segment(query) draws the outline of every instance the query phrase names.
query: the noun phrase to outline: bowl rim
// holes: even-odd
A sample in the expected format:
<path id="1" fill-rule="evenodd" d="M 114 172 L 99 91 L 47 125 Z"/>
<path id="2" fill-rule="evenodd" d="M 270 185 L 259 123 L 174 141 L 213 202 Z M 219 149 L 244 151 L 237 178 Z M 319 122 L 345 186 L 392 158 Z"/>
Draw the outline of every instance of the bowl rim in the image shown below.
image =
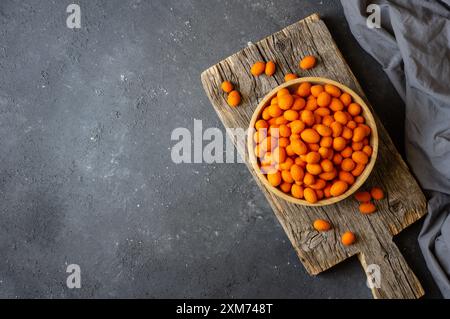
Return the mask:
<path id="1" fill-rule="evenodd" d="M 371 110 L 362 98 L 354 91 L 345 85 L 330 79 L 321 77 L 302 77 L 279 85 L 266 94 L 254 111 L 248 128 L 247 145 L 247 151 L 251 166 L 260 180 L 270 192 L 287 201 L 304 206 L 324 206 L 334 204 L 343 200 L 351 195 L 359 189 L 367 179 L 372 171 L 376 161 L 378 153 L 378 147 L 379 143 L 378 132 L 375 120 Z M 286 193 L 271 185 L 265 176 L 261 173 L 256 156 L 253 151 L 254 147 L 254 143 L 253 136 L 254 126 L 262 111 L 272 97 L 274 97 L 279 90 L 283 88 L 290 88 L 304 82 L 309 82 L 312 84 L 330 84 L 334 85 L 343 91 L 351 95 L 354 102 L 358 103 L 362 108 L 362 113 L 366 120 L 366 123 L 371 129 L 370 145 L 372 146 L 372 154 L 369 162 L 366 166 L 362 174 L 358 176 L 354 184 L 342 195 L 321 200 L 315 203 L 310 203 L 303 199 L 298 199 Z"/>

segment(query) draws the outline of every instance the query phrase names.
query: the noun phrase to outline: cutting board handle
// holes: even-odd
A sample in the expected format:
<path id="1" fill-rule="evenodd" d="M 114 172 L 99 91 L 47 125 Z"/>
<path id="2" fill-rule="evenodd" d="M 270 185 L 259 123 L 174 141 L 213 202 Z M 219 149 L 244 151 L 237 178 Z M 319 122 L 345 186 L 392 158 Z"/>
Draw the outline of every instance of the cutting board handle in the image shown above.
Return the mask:
<path id="1" fill-rule="evenodd" d="M 376 250 L 369 250 L 359 253 L 358 257 L 366 273 L 368 286 L 371 288 L 374 298 L 389 299 L 413 299 L 423 297 L 424 291 L 420 283 L 408 265 L 398 248 L 392 240 L 384 242 L 380 243 Z"/>

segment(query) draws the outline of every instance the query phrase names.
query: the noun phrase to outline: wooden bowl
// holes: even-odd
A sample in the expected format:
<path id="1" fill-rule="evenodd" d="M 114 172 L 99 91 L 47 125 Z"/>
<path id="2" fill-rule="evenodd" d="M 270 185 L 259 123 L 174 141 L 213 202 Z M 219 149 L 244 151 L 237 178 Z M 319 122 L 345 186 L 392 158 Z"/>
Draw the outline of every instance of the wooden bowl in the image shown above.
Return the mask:
<path id="1" fill-rule="evenodd" d="M 250 123 L 248 132 L 252 132 L 256 122 L 261 116 L 264 107 L 268 105 L 272 99 L 280 89 L 285 88 L 296 90 L 300 83 L 305 82 L 309 82 L 312 84 L 331 84 L 339 88 L 343 92 L 350 94 L 354 102 L 358 103 L 362 109 L 362 114 L 366 120 L 365 124 L 371 128 L 371 133 L 369 142 L 373 149 L 371 157 L 362 174 L 356 179 L 354 184 L 342 195 L 335 197 L 325 198 L 313 204 L 302 199 L 298 199 L 288 194 L 283 192 L 270 184 L 265 175 L 261 173 L 257 158 L 253 151 L 255 146 L 253 135 L 249 133 L 247 143 L 248 151 L 250 162 L 257 175 L 264 185 L 274 194 L 283 199 L 296 204 L 307 206 L 323 206 L 333 204 L 343 200 L 357 191 L 366 180 L 370 174 L 374 166 L 377 157 L 378 149 L 378 134 L 376 124 L 373 116 L 369 108 L 361 97 L 348 87 L 335 81 L 329 79 L 317 77 L 305 77 L 293 80 L 278 86 L 266 95 L 259 104 L 253 114 Z"/>

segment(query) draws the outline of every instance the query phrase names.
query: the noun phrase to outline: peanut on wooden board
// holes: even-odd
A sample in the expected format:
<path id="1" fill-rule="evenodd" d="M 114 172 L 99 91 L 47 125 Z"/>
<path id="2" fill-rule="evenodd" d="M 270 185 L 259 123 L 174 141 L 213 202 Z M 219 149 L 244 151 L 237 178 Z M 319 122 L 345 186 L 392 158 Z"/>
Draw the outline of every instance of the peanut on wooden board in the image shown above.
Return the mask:
<path id="1" fill-rule="evenodd" d="M 239 92 L 240 91 L 234 90 L 229 93 L 227 98 L 227 102 L 230 106 L 235 107 L 239 105 L 241 101 L 241 96 Z"/>
<path id="2" fill-rule="evenodd" d="M 240 92 L 234 89 L 234 85 L 229 81 L 223 81 L 221 85 L 221 89 L 226 93 L 228 93 L 227 98 L 227 102 L 229 106 L 235 107 L 239 105 L 241 101 L 241 97 Z"/>
<path id="3" fill-rule="evenodd" d="M 376 200 L 380 200 L 384 198 L 384 193 L 382 189 L 378 187 L 373 187 L 371 190 L 370 195 L 371 193 L 372 198 Z"/>
<path id="4" fill-rule="evenodd" d="M 348 246 L 349 246 L 355 243 L 356 241 L 356 236 L 353 232 L 349 231 L 346 231 L 341 237 L 341 241 L 343 245 Z"/>
<path id="5" fill-rule="evenodd" d="M 362 203 L 367 202 L 369 202 L 372 198 L 369 192 L 357 192 L 354 196 L 357 201 Z"/>
<path id="6" fill-rule="evenodd" d="M 364 202 L 366 203 L 361 203 L 359 207 L 359 211 L 363 214 L 371 214 L 375 212 L 376 211 L 376 207 L 373 203 L 369 202 Z"/>
<path id="7" fill-rule="evenodd" d="M 268 61 L 267 63 L 263 61 L 257 61 L 252 65 L 250 69 L 250 73 L 254 76 L 259 76 L 263 74 L 264 73 L 268 76 L 272 76 L 275 74 L 276 70 L 276 65 L 274 61 Z"/>
<path id="8" fill-rule="evenodd" d="M 380 200 L 384 198 L 384 193 L 382 189 L 378 187 L 373 187 L 370 192 L 359 192 L 354 195 L 355 199 L 360 203 L 359 207 L 359 211 L 363 214 L 370 214 L 374 213 L 377 209 L 374 203 L 371 202 L 372 199 L 376 200 Z"/>
<path id="9" fill-rule="evenodd" d="M 339 196 L 345 194 L 363 172 L 370 160 L 372 153 L 370 142 L 371 129 L 365 122 L 361 106 L 354 102 L 351 95 L 330 84 L 323 85 L 304 82 L 294 89 L 283 88 L 279 90 L 263 109 L 260 117 L 255 123 L 254 148 L 262 173 L 266 175 L 271 185 L 298 199 L 303 199 L 311 203 L 315 203 L 327 198 Z M 280 172 L 280 178 L 273 176 L 274 172 Z M 376 189 L 375 193 L 380 196 L 380 192 Z M 361 201 L 366 203 L 370 199 Z"/>
<path id="10" fill-rule="evenodd" d="M 313 68 L 316 64 L 316 59 L 314 56 L 310 55 L 309 56 L 305 56 L 300 62 L 299 64 L 300 68 L 305 70 Z"/>
<path id="11" fill-rule="evenodd" d="M 252 66 L 250 71 L 252 75 L 257 76 L 258 76 L 265 72 L 266 67 L 266 63 L 262 61 L 256 61 Z"/>
<path id="12" fill-rule="evenodd" d="M 265 69 L 265 73 L 267 76 L 271 76 L 275 73 L 276 69 L 276 65 L 274 61 L 268 61 L 266 64 Z"/>
<path id="13" fill-rule="evenodd" d="M 327 231 L 331 229 L 331 224 L 327 221 L 322 219 L 318 219 L 314 221 L 313 226 L 317 231 Z"/>
<path id="14" fill-rule="evenodd" d="M 224 81 L 223 83 L 222 81 L 221 87 L 224 92 L 229 93 L 234 89 L 234 88 L 233 84 L 229 81 Z"/>

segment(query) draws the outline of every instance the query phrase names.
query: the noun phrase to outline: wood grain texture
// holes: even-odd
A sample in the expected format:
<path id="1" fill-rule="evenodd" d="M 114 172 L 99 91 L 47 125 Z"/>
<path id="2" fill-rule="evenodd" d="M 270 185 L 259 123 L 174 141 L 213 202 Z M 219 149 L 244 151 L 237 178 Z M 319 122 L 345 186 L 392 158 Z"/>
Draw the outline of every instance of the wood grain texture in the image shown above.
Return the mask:
<path id="1" fill-rule="evenodd" d="M 426 203 L 423 193 L 396 149 L 378 117 L 374 113 L 379 133 L 379 155 L 373 172 L 362 188 L 368 189 L 373 185 L 381 186 L 386 192 L 387 198 L 377 203 L 378 209 L 377 213 L 365 216 L 359 213 L 357 204 L 351 197 L 335 205 L 320 207 L 307 207 L 293 204 L 277 197 L 267 190 L 259 180 L 248 162 L 250 171 L 269 202 L 304 266 L 310 274 L 315 275 L 354 255 L 358 256 L 365 270 L 369 264 L 378 264 L 381 272 L 381 288 L 371 288 L 374 298 L 418 298 L 424 294 L 422 287 L 393 242 L 392 237 L 423 216 L 426 212 Z M 247 128 L 253 113 L 259 102 L 271 89 L 284 82 L 284 74 L 293 72 L 303 76 L 325 77 L 343 83 L 360 95 L 369 107 L 371 106 L 357 81 L 334 42 L 326 26 L 316 13 L 248 47 L 213 66 L 202 73 L 201 78 L 205 91 L 217 113 L 226 128 Z M 242 104 L 236 108 L 229 107 L 226 102 L 226 96 L 219 87 L 224 80 L 231 80 L 243 95 Z M 258 60 L 273 60 L 277 62 L 277 70 L 274 76 L 253 77 L 249 72 L 251 65 Z M 300 71 L 297 64 L 303 56 L 312 54 L 319 59 L 316 67 L 307 71 Z M 332 231 L 318 233 L 312 227 L 312 222 L 318 218 L 329 220 L 334 226 Z M 357 243 L 349 247 L 344 247 L 340 242 L 340 235 L 347 230 L 353 231 L 358 237 Z M 243 158 L 247 160 L 246 140 L 232 136 L 237 149 Z"/>

